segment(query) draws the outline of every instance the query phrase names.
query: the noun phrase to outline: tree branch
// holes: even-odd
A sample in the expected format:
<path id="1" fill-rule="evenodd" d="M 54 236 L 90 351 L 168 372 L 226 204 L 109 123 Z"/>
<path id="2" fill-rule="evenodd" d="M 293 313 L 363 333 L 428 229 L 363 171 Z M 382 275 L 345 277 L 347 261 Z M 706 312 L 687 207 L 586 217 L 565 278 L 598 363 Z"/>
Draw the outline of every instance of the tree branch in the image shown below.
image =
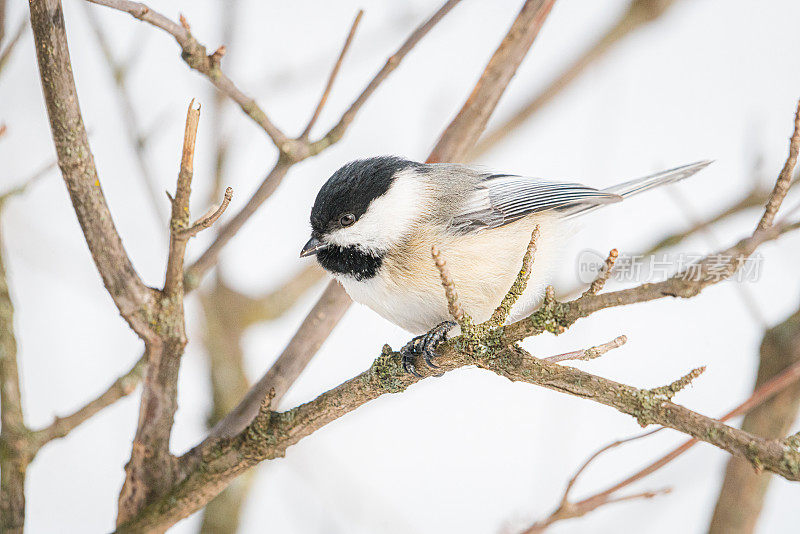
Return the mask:
<path id="1" fill-rule="evenodd" d="M 306 126 L 300 136 L 300 139 L 308 139 L 310 133 L 321 113 L 327 101 L 346 54 L 355 35 L 357 28 L 364 13 L 364 10 L 359 10 L 354 20 L 335 64 L 330 74 L 324 90 L 312 115 Z"/>
<path id="2" fill-rule="evenodd" d="M 428 159 L 429 162 L 451 162 L 465 159 L 483 131 L 493 110 L 534 41 L 556 0 L 527 0 L 505 37 L 493 55 L 469 97 L 457 115 L 443 133 Z"/>
<path id="3" fill-rule="evenodd" d="M 171 201 L 170 239 L 164 287 L 159 296 L 157 309 L 153 310 L 152 325 L 157 337 L 146 341 L 147 370 L 142 395 L 139 420 L 129 463 L 126 467 L 126 478 L 119 499 L 118 523 L 123 523 L 136 514 L 143 506 L 164 494 L 174 483 L 178 475 L 177 462 L 170 452 L 169 443 L 177 405 L 177 384 L 180 361 L 187 343 L 184 312 L 183 264 L 186 248 L 189 238 L 218 218 L 229 202 L 232 190 L 226 191 L 226 202 L 213 214 L 192 225 L 189 211 L 196 136 L 200 113 L 193 100 L 188 106 L 181 159 L 175 194 Z"/>
<path id="4" fill-rule="evenodd" d="M 532 44 L 535 34 L 532 28 L 520 29 L 532 20 L 540 27 L 554 0 L 546 3 L 547 7 L 538 7 L 540 2 L 528 0 L 504 39 L 490 60 L 470 98 L 437 143 L 441 155 L 449 155 L 455 160 L 462 158 L 477 139 L 517 67 Z M 254 417 L 267 393 L 274 389 L 278 400 L 297 378 L 346 311 L 351 301 L 339 284 L 332 280 L 320 299 L 305 319 L 293 338 L 272 367 L 253 387 L 234 411 L 215 426 L 209 438 L 231 435 L 239 431 Z M 327 135 L 347 126 L 365 100 L 411 49 L 457 2 L 451 0 L 445 3 L 436 14 L 418 28 L 389 60 L 347 112 L 343 116 L 341 121 Z M 482 125 L 477 129 L 468 126 L 471 121 L 477 121 Z M 427 161 L 434 161 L 437 157 L 433 152 Z M 469 137 L 468 143 L 461 140 L 460 135 Z M 508 61 L 510 65 L 503 67 L 500 61 Z"/>
<path id="5" fill-rule="evenodd" d="M 770 196 L 765 210 L 757 226 L 757 230 L 764 230 L 772 226 L 775 217 L 790 187 L 793 173 L 800 150 L 800 102 L 798 102 L 794 123 L 794 130 L 789 142 L 789 154 L 782 170 Z"/>
<path id="6" fill-rule="evenodd" d="M 25 497 L 24 490 L 26 469 L 33 456 L 27 444 L 27 429 L 24 422 L 17 359 L 17 345 L 14 330 L 14 309 L 9 290 L 5 268 L 5 251 L 2 236 L 2 227 L 0 224 L 0 532 L 22 533 L 25 519 Z"/>
<path id="7" fill-rule="evenodd" d="M 23 19 L 15 31 L 11 39 L 5 47 L 0 52 L 0 74 L 2 73 L 5 66 L 10 58 L 12 53 L 24 34 L 28 26 L 28 19 Z M 0 39 L 0 44 L 2 43 L 2 39 Z"/>
<path id="8" fill-rule="evenodd" d="M 258 462 L 283 456 L 287 448 L 330 422 L 387 393 L 399 393 L 422 379 L 405 372 L 402 367 L 400 355 L 387 347 L 368 370 L 304 404 L 285 412 L 272 412 L 266 402 L 251 424 L 236 437 L 219 441 L 207 448 L 189 453 L 199 455 L 202 468 L 193 470 L 164 502 L 151 505 L 131 522 L 120 526 L 121 533 L 165 528 L 200 506 L 235 477 Z M 636 417 L 641 424 L 656 424 L 675 429 L 712 444 L 739 457 L 757 459 L 764 468 L 774 471 L 791 480 L 800 480 L 800 471 L 791 467 L 800 465 L 800 454 L 778 440 L 767 440 L 728 426 L 671 402 L 668 398 L 688 382 L 691 374 L 667 387 L 644 390 L 595 376 L 573 368 L 549 363 L 534 357 L 517 347 L 496 345 L 481 355 L 456 349 L 459 337 L 445 345 L 437 358 L 438 372 L 446 372 L 473 364 L 515 381 L 527 382 L 594 401 L 614 408 L 623 413 Z M 432 370 L 421 369 L 427 376 Z"/>
<path id="9" fill-rule="evenodd" d="M 146 364 L 143 358 L 138 360 L 130 370 L 118 378 L 101 394 L 71 414 L 63 417 L 58 417 L 48 426 L 32 432 L 29 438 L 33 448 L 37 450 L 52 440 L 65 437 L 76 428 L 102 410 L 135 391 L 137 386 L 141 379 Z"/>
<path id="10" fill-rule="evenodd" d="M 98 45 L 108 67 L 116 88 L 117 101 L 123 120 L 126 124 L 124 129 L 131 149 L 135 157 L 141 179 L 151 205 L 156 220 L 166 226 L 168 222 L 162 207 L 163 197 L 155 181 L 147 153 L 147 138 L 140 124 L 139 118 L 127 83 L 130 67 L 117 60 L 103 28 L 93 8 L 86 3 L 82 2 L 90 27 L 95 36 Z"/>
<path id="11" fill-rule="evenodd" d="M 201 279 L 217 262 L 223 248 L 236 234 L 256 211 L 276 190 L 292 166 L 302 159 L 297 153 L 291 158 L 281 156 L 267 176 L 240 211 L 233 216 L 229 222 L 222 226 L 216 238 L 194 263 L 186 270 L 186 288 L 191 289 L 199 285 Z M 352 104 L 343 114 L 338 123 L 317 141 L 307 143 L 307 149 L 304 153 L 306 157 L 317 154 L 340 140 L 362 107 L 377 89 L 400 64 L 405 57 L 428 32 L 451 10 L 458 4 L 461 0 L 447 0 L 431 17 L 418 27 L 413 32 L 393 55 L 388 58 L 383 68 L 379 70 Z"/>
<path id="12" fill-rule="evenodd" d="M 618 43 L 638 29 L 651 23 L 662 16 L 676 0 L 632 0 L 629 7 L 623 15 L 608 31 L 543 90 L 535 94 L 524 104 L 511 113 L 510 117 L 496 127 L 485 134 L 470 153 L 469 160 L 476 160 L 488 152 L 520 127 L 536 113 L 548 104 L 583 73 L 589 66 L 594 64 L 602 58 Z"/>
<path id="13" fill-rule="evenodd" d="M 213 428 L 206 439 L 205 443 L 221 438 L 234 436 L 243 430 L 256 416 L 263 400 L 270 391 L 275 391 L 275 398 L 280 399 L 288 390 L 322 345 L 346 311 L 351 301 L 347 295 L 336 282 L 331 282 L 298 329 L 296 333 L 271 367 L 247 393 L 238 405 L 219 422 Z"/>
<path id="14" fill-rule="evenodd" d="M 106 288 L 123 317 L 140 337 L 145 338 L 152 335 L 144 312 L 153 305 L 153 293 L 139 278 L 123 246 L 102 191 L 80 110 L 71 67 L 61 4 L 59 0 L 43 0 L 30 3 L 31 19 L 43 91 L 60 168 L 89 249 Z"/>
<path id="15" fill-rule="evenodd" d="M 93 3 L 128 13 L 135 18 L 148 23 L 165 31 L 174 37 L 182 51 L 181 57 L 191 68 L 204 75 L 220 91 L 227 95 L 238 104 L 241 109 L 267 133 L 279 150 L 288 154 L 293 152 L 294 142 L 272 123 L 266 114 L 253 99 L 244 94 L 222 71 L 219 64 L 220 55 L 208 54 L 206 48 L 191 33 L 188 23 L 181 17 L 180 23 L 173 21 L 142 3 L 123 0 L 87 0 Z"/>
<path id="16" fill-rule="evenodd" d="M 671 296 L 691 297 L 710 285 L 726 280 L 759 245 L 799 227 L 800 223 L 783 224 L 757 231 L 722 253 L 708 256 L 698 263 L 690 278 L 685 270 L 665 281 L 606 294 L 598 294 L 588 291 L 570 303 L 557 303 L 549 290 L 543 306 L 529 317 L 514 324 L 473 335 L 469 332 L 445 344 L 436 362 L 444 372 L 467 365 L 476 365 L 516 381 L 524 381 L 598 402 L 635 417 L 641 425 L 656 424 L 675 429 L 725 450 L 735 456 L 744 458 L 791 480 L 800 480 L 800 453 L 782 441 L 763 439 L 694 412 L 671 402 L 671 397 L 701 372 L 701 367 L 665 387 L 643 390 L 594 376 L 575 369 L 535 358 L 513 345 L 526 337 L 548 331 L 558 333 L 580 318 L 605 308 Z M 402 391 L 421 378 L 404 372 L 399 355 L 385 346 L 384 352 L 367 371 L 310 402 L 283 413 L 274 413 L 264 401 L 255 419 L 235 437 L 207 440 L 181 458 L 186 474 L 181 483 L 168 494 L 169 507 L 154 503 L 122 528 L 133 530 L 168 526 L 204 504 L 242 472 L 260 461 L 282 455 L 286 448 L 333 420 L 386 393 Z M 726 257 L 719 268 L 718 256 Z"/>
<path id="17" fill-rule="evenodd" d="M 757 471 L 747 462 L 732 458 L 728 462 L 725 476 L 708 531 L 713 534 L 742 534 L 754 532 L 771 478 L 769 474 Z M 760 350 L 760 363 L 754 391 L 758 392 L 768 381 L 795 367 L 800 367 L 800 310 L 764 334 Z M 766 438 L 779 439 L 788 434 L 800 408 L 800 385 L 795 381 L 747 413 L 741 426 L 743 430 Z"/>

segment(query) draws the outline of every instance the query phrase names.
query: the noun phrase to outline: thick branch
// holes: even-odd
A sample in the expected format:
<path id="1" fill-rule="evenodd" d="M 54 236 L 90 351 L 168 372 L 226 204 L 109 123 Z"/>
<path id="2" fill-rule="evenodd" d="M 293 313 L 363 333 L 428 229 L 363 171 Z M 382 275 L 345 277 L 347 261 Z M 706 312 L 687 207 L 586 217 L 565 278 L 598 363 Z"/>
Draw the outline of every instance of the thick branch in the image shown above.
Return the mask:
<path id="1" fill-rule="evenodd" d="M 31 19 L 43 91 L 60 168 L 88 246 L 105 286 L 123 317 L 142 338 L 152 335 L 144 311 L 152 306 L 153 293 L 139 278 L 123 246 L 102 191 L 79 107 L 70 61 L 62 8 L 59 0 L 44 0 L 30 3 Z"/>
<path id="2" fill-rule="evenodd" d="M 203 469 L 194 470 L 169 497 L 169 502 L 157 503 L 149 507 L 131 523 L 120 526 L 123 532 L 163 528 L 184 517 L 210 498 L 233 478 L 259 461 L 283 456 L 287 448 L 330 422 L 387 393 L 399 393 L 421 379 L 403 371 L 399 354 L 386 349 L 368 370 L 303 405 L 283 413 L 271 412 L 267 406 L 245 430 L 233 439 L 221 441 L 199 453 Z M 792 480 L 800 480 L 800 471 L 790 467 L 800 465 L 800 454 L 778 440 L 766 440 L 696 413 L 669 400 L 667 395 L 651 390 L 643 390 L 592 375 L 576 369 L 543 361 L 516 347 L 499 348 L 481 356 L 460 352 L 450 342 L 436 360 L 444 373 L 467 365 L 476 365 L 514 381 L 527 382 L 594 401 L 614 408 L 623 413 L 636 417 L 641 424 L 657 424 L 687 433 L 742 458 L 757 458 L 762 466 Z"/>
<path id="3" fill-rule="evenodd" d="M 293 338 L 268 371 L 247 393 L 240 403 L 213 428 L 207 439 L 235 436 L 250 423 L 257 414 L 263 400 L 271 390 L 275 392 L 275 398 L 280 399 L 308 364 L 344 314 L 351 302 L 348 296 L 336 282 L 331 282 L 315 305 L 306 317 Z"/>
<path id="4" fill-rule="evenodd" d="M 192 226 L 190 214 L 190 199 L 196 136 L 200 113 L 192 100 L 187 111 L 182 154 L 175 195 L 171 200 L 170 240 L 164 288 L 161 292 L 152 322 L 158 338 L 146 341 L 147 371 L 143 387 L 139 419 L 129 462 L 126 467 L 126 478 L 119 499 L 119 512 L 117 520 L 120 524 L 129 519 L 145 505 L 162 495 L 173 485 L 177 477 L 177 464 L 170 452 L 169 445 L 177 404 L 177 384 L 180 361 L 187 343 L 184 314 L 183 263 L 187 242 L 200 228 L 208 226 L 206 217 Z M 209 218 L 216 220 L 230 200 L 231 190 L 226 193 L 227 201 Z"/>

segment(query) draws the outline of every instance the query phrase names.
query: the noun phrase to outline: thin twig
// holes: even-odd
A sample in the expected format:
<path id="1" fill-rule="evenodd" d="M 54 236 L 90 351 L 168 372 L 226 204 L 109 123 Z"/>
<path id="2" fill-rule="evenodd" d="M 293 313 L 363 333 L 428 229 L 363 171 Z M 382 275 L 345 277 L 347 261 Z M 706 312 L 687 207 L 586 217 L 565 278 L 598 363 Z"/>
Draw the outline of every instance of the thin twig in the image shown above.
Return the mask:
<path id="1" fill-rule="evenodd" d="M 143 373 L 145 360 L 141 357 L 128 372 L 118 378 L 102 393 L 69 415 L 62 417 L 57 417 L 50 425 L 32 432 L 30 439 L 36 449 L 40 448 L 52 440 L 65 437 L 76 428 L 99 412 L 135 391 Z"/>
<path id="2" fill-rule="evenodd" d="M 523 257 L 521 267 L 512 285 L 503 298 L 501 303 L 493 312 L 488 322 L 492 325 L 496 326 L 500 326 L 507 320 L 511 313 L 513 307 L 525 291 L 530 277 L 535 259 L 537 245 L 540 235 L 540 226 L 537 224 L 534 229 Z"/>
<path id="3" fill-rule="evenodd" d="M 642 255 L 649 256 L 665 248 L 676 246 L 689 237 L 697 233 L 705 230 L 711 227 L 717 223 L 731 216 L 750 209 L 764 206 L 769 198 L 770 191 L 765 190 L 761 187 L 755 187 L 740 199 L 732 204 L 720 210 L 704 220 L 694 223 L 685 230 L 674 233 L 663 237 L 645 250 Z M 789 187 L 790 190 L 800 183 L 800 178 L 795 173 L 795 177 L 792 181 Z"/>
<path id="4" fill-rule="evenodd" d="M 181 161 L 175 196 L 172 201 L 172 211 L 170 223 L 170 241 L 164 290 L 165 294 L 172 296 L 183 286 L 183 264 L 188 236 L 183 235 L 190 227 L 189 204 L 193 171 L 193 164 L 197 130 L 200 114 L 200 107 L 194 108 L 194 99 L 189 104 L 187 112 Z"/>
<path id="5" fill-rule="evenodd" d="M 5 192 L 0 194 L 0 205 L 9 199 L 25 192 L 25 191 L 57 166 L 56 162 L 52 161 L 36 171 L 27 178 L 23 180 L 20 184 Z"/>
<path id="6" fill-rule="evenodd" d="M 596 295 L 601 291 L 605 284 L 612 274 L 612 270 L 618 258 L 618 251 L 615 247 L 609 253 L 602 270 L 591 284 L 589 288 L 585 291 L 583 295 Z"/>
<path id="7" fill-rule="evenodd" d="M 700 441 L 694 438 L 686 441 L 665 455 L 610 487 L 572 504 L 573 509 L 581 509 L 583 515 L 606 503 L 613 494 L 626 487 L 652 474 L 680 456 Z M 718 419 L 721 422 L 726 422 L 733 418 L 747 413 L 800 380 L 800 361 L 762 385 L 746 400 Z M 547 519 L 539 522 L 548 525 L 567 517 L 561 517 L 557 508 Z M 588 460 L 587 464 L 602 451 L 611 447 L 607 447 L 596 453 Z M 661 431 L 662 427 L 652 432 Z"/>
<path id="8" fill-rule="evenodd" d="M 226 224 L 222 225 L 216 238 L 192 265 L 187 270 L 185 277 L 187 291 L 197 286 L 202 278 L 217 262 L 223 248 L 238 232 L 265 201 L 274 193 L 285 177 L 290 169 L 298 161 L 296 153 L 294 159 L 280 158 L 247 202 Z M 308 156 L 316 154 L 339 141 L 355 118 L 358 112 L 377 89 L 400 64 L 405 57 L 428 32 L 453 8 L 462 0 L 448 0 L 427 20 L 415 29 L 395 53 L 388 58 L 383 68 L 379 70 L 352 104 L 342 115 L 338 123 L 333 127 L 320 139 L 309 144 Z"/>
<path id="9" fill-rule="evenodd" d="M 93 8 L 85 2 L 81 2 L 93 33 L 115 85 L 118 107 L 122 114 L 122 118 L 126 125 L 124 129 L 130 147 L 135 157 L 141 179 L 157 221 L 166 226 L 168 222 L 162 206 L 162 198 L 154 177 L 147 152 L 148 136 L 154 133 L 149 131 L 147 137 L 141 126 L 138 113 L 133 103 L 133 99 L 129 90 L 127 81 L 130 66 L 117 60 L 103 28 Z"/>
<path id="10" fill-rule="evenodd" d="M 233 195 L 233 190 L 231 187 L 227 187 L 221 204 L 207 215 L 203 217 L 192 225 L 191 227 L 183 229 L 177 231 L 177 235 L 182 239 L 188 239 L 196 235 L 201 231 L 210 227 L 218 220 L 225 211 L 230 203 Z"/>
<path id="11" fill-rule="evenodd" d="M 364 12 L 363 10 L 359 10 L 354 20 L 335 64 L 329 76 L 325 87 L 316 107 L 312 115 L 300 136 L 300 139 L 308 139 L 310 133 L 321 113 L 327 101 L 344 59 L 353 39 Z"/>
<path id="12" fill-rule="evenodd" d="M 553 363 L 570 360 L 579 360 L 588 361 L 599 357 L 614 349 L 621 347 L 627 342 L 627 337 L 622 335 L 609 342 L 583 350 L 575 351 L 543 358 L 546 361 Z"/>
<path id="13" fill-rule="evenodd" d="M 190 31 L 189 25 L 182 16 L 179 24 L 142 3 L 125 0 L 87 0 L 93 3 L 121 11 L 161 29 L 172 35 L 181 47 L 183 60 L 191 67 L 207 77 L 217 88 L 236 102 L 244 112 L 260 126 L 282 152 L 292 153 L 296 144 L 273 124 L 261 107 L 251 98 L 242 92 L 231 79 L 226 76 L 219 67 L 219 58 L 207 53 L 206 47 L 197 41 Z"/>
<path id="14" fill-rule="evenodd" d="M 566 487 L 561 500 L 561 508 L 569 502 L 569 495 L 578 479 L 587 468 L 599 457 L 605 453 L 624 444 L 639 440 L 650 436 L 661 431 L 665 427 L 661 427 L 633 436 L 612 442 L 599 449 L 586 459 L 569 481 Z"/>
<path id="15" fill-rule="evenodd" d="M 463 329 L 465 328 L 468 320 L 468 316 L 466 316 L 458 297 L 455 287 L 455 284 L 447 267 L 446 262 L 441 256 L 439 249 L 434 244 L 431 249 L 431 254 L 436 267 L 439 272 L 442 285 L 444 289 L 445 295 L 448 305 L 448 310 L 450 314 Z"/>
<path id="16" fill-rule="evenodd" d="M 762 231 L 771 226 L 780 206 L 788 191 L 800 149 L 800 101 L 798 103 L 795 115 L 793 135 L 790 137 L 789 150 L 789 154 L 785 163 L 776 182 L 756 231 Z"/>
<path id="17" fill-rule="evenodd" d="M 11 39 L 5 47 L 0 52 L 0 74 L 2 74 L 3 70 L 11 56 L 13 51 L 21 39 L 28 27 L 28 20 L 26 16 L 17 27 Z"/>
<path id="18" fill-rule="evenodd" d="M 459 4 L 461 0 L 447 0 L 431 17 L 413 31 L 403 44 L 387 59 L 383 67 L 378 71 L 359 95 L 341 116 L 338 122 L 319 139 L 311 143 L 310 150 L 311 154 L 316 154 L 333 144 L 339 141 L 352 123 L 360 110 L 378 88 L 400 64 L 410 51 L 414 49 L 426 34 L 435 26 L 455 7 Z"/>

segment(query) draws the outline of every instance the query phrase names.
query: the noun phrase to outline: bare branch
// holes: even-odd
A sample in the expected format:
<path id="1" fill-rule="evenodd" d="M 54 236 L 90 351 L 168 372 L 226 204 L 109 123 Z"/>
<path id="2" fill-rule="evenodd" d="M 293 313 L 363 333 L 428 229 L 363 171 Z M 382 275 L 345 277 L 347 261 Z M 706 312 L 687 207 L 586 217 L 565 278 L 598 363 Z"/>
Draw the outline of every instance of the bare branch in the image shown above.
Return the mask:
<path id="1" fill-rule="evenodd" d="M 87 0 L 93 3 L 125 12 L 138 19 L 161 29 L 172 35 L 182 49 L 182 58 L 190 67 L 207 77 L 216 88 L 227 95 L 237 103 L 243 111 L 262 128 L 282 152 L 292 153 L 295 143 L 273 124 L 266 114 L 253 99 L 244 94 L 222 71 L 219 64 L 219 56 L 209 55 L 205 46 L 199 43 L 191 33 L 189 25 L 181 15 L 181 23 L 175 22 L 144 4 L 125 0 Z"/>
<path id="2" fill-rule="evenodd" d="M 311 131 L 319 117 L 327 101 L 346 54 L 355 35 L 357 28 L 364 13 L 364 10 L 359 10 L 352 24 L 349 32 L 335 64 L 330 74 L 324 90 L 312 115 L 301 135 L 299 139 L 307 139 Z"/>
<path id="3" fill-rule="evenodd" d="M 583 360 L 585 361 L 595 359 L 614 349 L 621 347 L 627 342 L 627 337 L 622 335 L 609 342 L 582 350 L 565 353 L 544 358 L 545 361 L 553 363 L 570 360 Z"/>
<path id="4" fill-rule="evenodd" d="M 445 260 L 441 257 L 439 249 L 434 245 L 431 250 L 431 254 L 437 269 L 439 271 L 442 284 L 448 304 L 448 308 L 449 312 L 462 329 L 465 329 L 471 320 L 465 313 L 459 301 L 454 282 L 447 268 Z"/>
<path id="5" fill-rule="evenodd" d="M 103 194 L 79 107 L 69 56 L 62 8 L 59 0 L 45 0 L 30 3 L 31 21 L 45 100 L 60 168 L 88 246 L 105 286 L 123 317 L 141 338 L 152 334 L 142 311 L 152 305 L 153 293 L 139 278 L 124 248 Z"/>
<path id="6" fill-rule="evenodd" d="M 789 155 L 775 185 L 768 201 L 763 215 L 757 226 L 757 231 L 763 231 L 772 225 L 776 214 L 787 193 L 791 183 L 792 175 L 798 156 L 800 149 L 800 102 L 798 102 L 794 123 L 794 130 L 790 139 L 789 150 Z"/>
<path id="7" fill-rule="evenodd" d="M 525 291 L 531 274 L 536 252 L 537 243 L 540 236 L 540 228 L 537 224 L 533 231 L 527 248 L 523 256 L 521 268 L 515 280 L 500 304 L 495 310 L 489 320 L 489 324 L 496 326 L 500 326 L 508 319 L 513 307 L 521 296 Z"/>
<path id="8" fill-rule="evenodd" d="M 0 226 L 0 532 L 22 532 L 25 518 L 25 498 L 24 489 L 26 469 L 33 456 L 27 445 L 27 429 L 24 421 L 17 358 L 17 344 L 14 329 L 14 308 L 9 289 L 5 268 L 5 251 Z"/>
<path id="9" fill-rule="evenodd" d="M 598 62 L 615 45 L 638 29 L 659 19 L 676 0 L 632 0 L 628 9 L 616 23 L 585 52 L 568 67 L 542 91 L 535 94 L 524 104 L 511 113 L 509 118 L 493 129 L 486 133 L 471 152 L 469 160 L 477 160 L 525 123 L 536 113 L 548 104 L 583 73 L 588 67 Z"/>
<path id="10" fill-rule="evenodd" d="M 428 160 L 430 162 L 450 162 L 463 160 L 478 140 L 499 100 L 534 41 L 556 0 L 526 0 L 522 8 L 505 37 L 491 58 L 478 82 L 462 108 L 440 137 Z"/>
<path id="11" fill-rule="evenodd" d="M 199 285 L 201 279 L 217 262 L 223 248 L 237 233 L 257 210 L 276 190 L 290 169 L 299 159 L 299 154 L 295 154 L 292 158 L 281 157 L 245 205 L 226 224 L 221 227 L 216 238 L 194 263 L 188 269 L 185 277 L 187 289 L 192 289 Z M 416 45 L 460 0 L 448 0 L 426 21 L 414 30 L 397 51 L 386 62 L 383 68 L 375 75 L 362 92 L 344 113 L 337 124 L 320 139 L 308 145 L 308 150 L 305 157 L 317 154 L 341 139 L 361 108 L 377 89 L 400 64 L 405 57 Z"/>
<path id="12" fill-rule="evenodd" d="M 606 503 L 611 496 L 620 490 L 648 476 L 673 461 L 700 441 L 694 438 L 686 441 L 662 457 L 610 487 L 580 501 L 571 504 L 571 510 L 580 510 L 583 515 Z M 800 380 L 800 362 L 797 362 L 776 376 L 762 384 L 750 397 L 726 414 L 719 418 L 719 422 L 725 422 L 733 418 L 750 412 L 778 394 L 791 387 L 795 388 Z M 575 516 L 566 516 L 559 512 L 560 507 L 546 519 L 538 523 L 548 526 L 556 521 Z M 752 463 L 748 463 L 748 469 L 753 470 Z M 652 432 L 661 431 L 662 427 Z"/>
<path id="13" fill-rule="evenodd" d="M 328 285 L 319 300 L 308 314 L 289 343 L 268 371 L 247 393 L 235 409 L 222 419 L 212 430 L 204 443 L 209 443 L 219 438 L 235 436 L 251 422 L 256 415 L 263 399 L 270 390 L 275 391 L 276 402 L 284 395 L 310 361 L 349 307 L 350 299 L 337 282 L 332 281 Z"/>
<path id="14" fill-rule="evenodd" d="M 145 360 L 141 357 L 128 372 L 118 378 L 103 392 L 95 398 L 71 414 L 63 417 L 58 417 L 48 426 L 32 432 L 30 440 L 36 450 L 53 440 L 67 436 L 70 432 L 102 410 L 134 392 L 143 374 Z"/>
<path id="15" fill-rule="evenodd" d="M 24 34 L 28 26 L 28 22 L 27 18 L 24 18 L 17 27 L 11 39 L 5 47 L 0 52 L 0 74 L 2 73 L 5 66 L 10 58 L 12 53 Z M 3 41 L 0 38 L 0 43 Z"/>
<path id="16" fill-rule="evenodd" d="M 285 412 L 261 412 L 246 429 L 234 438 L 216 442 L 212 446 L 194 450 L 187 454 L 196 456 L 203 468 L 191 470 L 187 477 L 169 496 L 174 505 L 166 509 L 155 505 L 149 506 L 131 522 L 121 526 L 122 531 L 134 531 L 163 528 L 184 517 L 208 500 L 234 477 L 260 461 L 283 456 L 287 448 L 332 421 L 385 394 L 401 392 L 421 379 L 403 371 L 400 355 L 385 349 L 368 370 L 307 403 Z M 507 347 L 489 351 L 481 356 L 456 350 L 449 342 L 437 357 L 438 371 L 447 372 L 468 365 L 477 365 L 514 381 L 526 382 L 594 401 L 635 417 L 643 424 L 656 424 L 681 431 L 743 458 L 758 458 L 762 466 L 792 480 L 800 479 L 800 472 L 792 472 L 792 461 L 800 461 L 800 453 L 792 450 L 780 440 L 767 440 L 728 426 L 673 403 L 660 394 L 618 383 L 569 367 L 545 362 L 516 347 Z M 423 369 L 426 375 L 432 370 Z"/>
<path id="17" fill-rule="evenodd" d="M 729 458 L 724 479 L 709 527 L 710 534 L 740 534 L 754 532 L 771 478 L 769 474 L 756 471 L 749 462 Z M 793 315 L 765 333 L 760 348 L 758 373 L 754 388 L 755 393 L 772 379 L 800 364 L 800 311 L 796 311 Z M 794 381 L 748 412 L 740 426 L 743 430 L 768 438 L 781 438 L 789 432 L 800 407 L 800 384 Z"/>
<path id="18" fill-rule="evenodd" d="M 615 263 L 618 257 L 618 249 L 612 249 L 609 254 L 605 262 L 603 270 L 598 275 L 596 279 L 591 284 L 584 294 L 585 296 L 598 294 L 603 288 L 605 284 L 610 277 Z"/>
<path id="19" fill-rule="evenodd" d="M 39 169 L 27 178 L 22 181 L 19 185 L 9 190 L 4 193 L 0 194 L 0 206 L 8 200 L 13 197 L 23 193 L 30 187 L 40 179 L 47 175 L 47 173 L 56 167 L 56 162 L 52 161 Z"/>
<path id="20" fill-rule="evenodd" d="M 183 264 L 187 239 L 194 234 L 185 235 L 190 228 L 189 204 L 193 171 L 193 163 L 197 130 L 200 114 L 200 108 L 194 109 L 194 100 L 192 100 L 187 111 L 184 138 L 180 168 L 175 195 L 172 201 L 172 212 L 170 224 L 170 241 L 164 291 L 170 297 L 182 290 L 183 278 Z"/>
<path id="21" fill-rule="evenodd" d="M 231 187 L 227 187 L 221 204 L 208 214 L 197 221 L 190 227 L 177 231 L 178 236 L 182 239 L 187 239 L 196 235 L 201 231 L 208 228 L 214 224 L 221 216 L 224 213 L 231 201 L 233 193 L 233 189 Z"/>
<path id="22" fill-rule="evenodd" d="M 124 129 L 131 149 L 134 155 L 142 181 L 156 219 L 165 226 L 168 222 L 162 207 L 163 202 L 160 193 L 160 189 L 156 184 L 146 150 L 148 137 L 143 130 L 127 84 L 129 70 L 130 66 L 116 59 L 115 55 L 94 9 L 85 2 L 81 2 L 93 33 L 115 84 L 118 106 L 121 112 L 123 120 L 126 124 Z"/>
<path id="23" fill-rule="evenodd" d="M 340 140 L 363 106 L 378 88 L 400 64 L 405 57 L 439 21 L 445 17 L 461 0 L 447 0 L 431 17 L 416 29 L 398 49 L 395 53 L 388 58 L 383 66 L 367 85 L 361 93 L 343 114 L 337 123 L 324 135 L 318 140 L 312 143 L 310 147 L 311 154 L 316 154 Z"/>

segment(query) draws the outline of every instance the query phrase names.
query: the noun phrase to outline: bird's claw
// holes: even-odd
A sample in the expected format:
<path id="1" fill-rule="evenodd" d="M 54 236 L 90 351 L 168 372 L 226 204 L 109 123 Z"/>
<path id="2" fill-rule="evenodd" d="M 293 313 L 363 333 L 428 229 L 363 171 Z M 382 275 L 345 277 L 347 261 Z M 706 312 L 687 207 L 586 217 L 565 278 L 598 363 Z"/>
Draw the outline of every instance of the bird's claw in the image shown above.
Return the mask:
<path id="1" fill-rule="evenodd" d="M 432 368 L 439 368 L 439 366 L 433 363 L 433 359 L 436 355 L 436 349 L 446 338 L 447 333 L 457 325 L 452 321 L 445 321 L 436 326 L 425 334 L 416 337 L 409 341 L 400 351 L 404 370 L 418 378 L 423 378 L 416 370 L 414 363 L 416 356 L 422 355 L 423 359 L 428 366 Z"/>

